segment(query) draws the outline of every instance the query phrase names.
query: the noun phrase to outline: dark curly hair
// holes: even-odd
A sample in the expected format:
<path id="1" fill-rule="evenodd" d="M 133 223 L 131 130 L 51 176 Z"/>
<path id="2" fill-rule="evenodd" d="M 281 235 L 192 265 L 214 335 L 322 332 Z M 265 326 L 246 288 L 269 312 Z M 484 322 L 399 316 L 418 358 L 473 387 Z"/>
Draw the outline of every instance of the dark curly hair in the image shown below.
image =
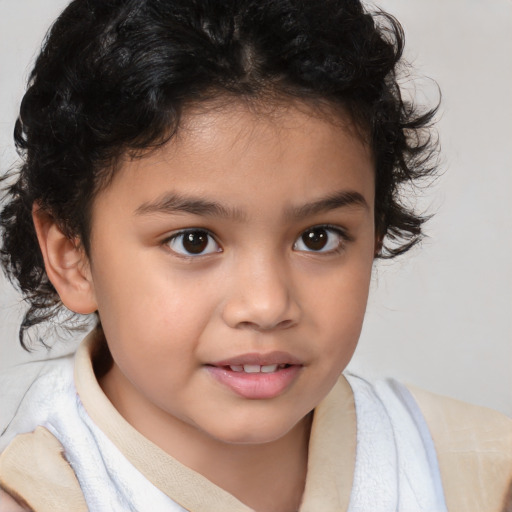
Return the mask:
<path id="1" fill-rule="evenodd" d="M 374 155 L 376 184 L 375 225 L 383 244 L 379 257 L 393 257 L 408 250 L 420 240 L 425 219 L 400 201 L 401 188 L 434 172 L 436 145 L 430 126 L 436 109 L 422 111 L 403 99 L 397 80 L 404 42 L 402 27 L 392 16 L 381 12 L 368 13 L 358 0 L 74 0 L 56 21 L 47 36 L 30 78 L 15 128 L 15 142 L 22 161 L 16 181 L 7 188 L 7 201 L 1 216 L 2 239 L 1 261 L 10 279 L 22 290 L 30 306 L 19 331 L 22 345 L 27 328 L 55 316 L 62 304 L 46 274 L 31 216 L 34 201 L 55 218 L 68 237 L 78 237 L 87 253 L 89 245 L 91 202 L 100 188 L 107 185 L 122 154 L 139 155 L 168 141 L 177 130 L 184 107 L 224 96 L 264 102 L 274 99 L 291 99 L 344 108 L 369 144 Z"/>

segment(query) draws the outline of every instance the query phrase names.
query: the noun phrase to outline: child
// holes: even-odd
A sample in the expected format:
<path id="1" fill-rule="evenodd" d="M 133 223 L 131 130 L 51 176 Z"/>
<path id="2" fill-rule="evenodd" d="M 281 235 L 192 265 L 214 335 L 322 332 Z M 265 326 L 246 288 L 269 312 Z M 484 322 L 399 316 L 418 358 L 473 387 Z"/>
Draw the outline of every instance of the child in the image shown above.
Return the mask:
<path id="1" fill-rule="evenodd" d="M 512 466 L 512 423 L 501 415 L 407 388 L 391 380 L 373 386 L 360 377 L 341 375 L 355 350 L 361 328 L 374 258 L 401 255 L 420 240 L 423 219 L 399 201 L 401 186 L 432 174 L 435 149 L 428 128 L 435 112 L 421 113 L 402 100 L 395 76 L 403 45 L 401 28 L 391 16 L 367 14 L 358 1 L 198 0 L 74 0 L 56 22 L 37 60 L 14 133 L 24 161 L 2 214 L 4 267 L 31 304 L 19 333 L 24 343 L 29 327 L 57 316 L 63 306 L 79 315 L 96 314 L 97 326 L 81 345 L 74 357 L 47 364 L 5 425 L 0 462 L 1 506 L 37 510 L 340 511 L 389 511 L 500 510 Z"/>

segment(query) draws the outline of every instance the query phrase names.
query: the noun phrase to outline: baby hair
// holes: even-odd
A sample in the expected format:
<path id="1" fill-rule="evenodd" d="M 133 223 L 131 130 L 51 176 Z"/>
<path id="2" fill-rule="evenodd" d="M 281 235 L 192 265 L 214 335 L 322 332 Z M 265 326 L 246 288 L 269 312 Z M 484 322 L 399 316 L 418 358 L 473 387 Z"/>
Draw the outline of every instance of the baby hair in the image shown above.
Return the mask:
<path id="1" fill-rule="evenodd" d="M 403 184 L 412 184 L 434 172 L 436 141 L 430 126 L 436 109 L 422 110 L 402 97 L 398 81 L 404 40 L 402 28 L 392 16 L 381 12 L 370 13 L 356 0 L 73 0 L 50 29 L 32 72 L 15 127 L 15 141 L 21 161 L 16 179 L 7 189 L 7 200 L 1 215 L 2 240 L 1 260 L 7 274 L 25 296 L 29 306 L 20 330 L 21 344 L 28 328 L 54 316 L 62 304 L 46 273 L 31 217 L 34 204 L 53 217 L 64 233 L 89 253 L 91 205 L 97 192 L 108 184 L 123 158 L 138 158 L 169 141 L 176 133 L 187 107 L 225 98 L 262 106 L 281 101 L 307 102 L 323 114 L 343 111 L 370 147 L 374 159 L 376 187 L 375 224 L 381 247 L 377 257 L 390 258 L 406 252 L 421 239 L 425 218 L 403 203 L 400 196 Z"/>

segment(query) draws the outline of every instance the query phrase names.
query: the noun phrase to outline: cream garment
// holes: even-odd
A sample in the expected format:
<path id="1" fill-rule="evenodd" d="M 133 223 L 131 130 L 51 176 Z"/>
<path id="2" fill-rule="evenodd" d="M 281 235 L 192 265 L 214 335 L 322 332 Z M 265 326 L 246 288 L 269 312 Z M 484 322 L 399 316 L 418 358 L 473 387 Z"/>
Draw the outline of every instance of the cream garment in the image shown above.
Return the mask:
<path id="1" fill-rule="evenodd" d="M 435 442 L 448 510 L 455 512 L 501 512 L 509 483 L 512 483 L 512 419 L 488 408 L 473 406 L 457 400 L 432 394 L 411 386 L 410 390 L 428 421 L 429 429 Z"/>
<path id="2" fill-rule="evenodd" d="M 232 496 L 166 454 L 132 428 L 116 411 L 102 392 L 92 372 L 89 353 L 93 341 L 90 336 L 78 350 L 75 366 L 75 381 L 80 400 L 76 395 L 72 377 L 72 362 L 65 359 L 43 373 L 29 391 L 0 440 L 7 443 L 18 433 L 36 431 L 17 438 L 0 457 L 0 483 L 11 493 L 24 498 L 34 511 L 87 510 L 136 510 L 245 511 L 250 510 Z M 349 376 L 350 386 L 343 377 L 316 410 L 311 435 L 307 481 L 301 512 L 358 511 L 424 510 L 429 511 L 444 510 L 442 491 L 432 442 L 422 416 L 408 391 L 395 383 L 382 383 L 374 387 L 359 377 Z M 465 485 L 466 481 L 473 485 L 475 480 L 464 478 L 465 471 L 456 471 L 458 478 L 443 474 L 443 482 L 448 490 L 454 482 L 465 487 L 465 502 L 460 509 L 448 493 L 447 500 L 453 511 L 498 511 L 512 456 L 500 456 L 504 433 L 511 433 L 510 420 L 490 411 L 486 416 L 503 420 L 499 429 L 488 428 L 485 446 L 495 451 L 495 458 L 500 460 L 501 482 L 496 483 L 493 472 L 492 495 L 482 496 L 486 475 L 476 488 Z M 421 397 L 420 406 L 426 402 L 431 411 L 442 400 L 427 394 Z M 440 456 L 441 465 L 450 469 L 458 458 L 456 452 L 448 457 Z M 467 463 L 471 451 L 479 449 L 477 428 L 470 450 L 464 456 Z M 60 407 L 66 408 L 65 421 L 51 416 Z M 473 496 L 490 507 L 472 508 Z M 476 467 L 484 460 L 492 460 L 492 451 L 485 457 L 477 457 Z M 464 444 L 464 436 L 458 430 L 458 452 Z M 64 447 L 69 466 L 61 455 L 57 438 Z M 475 407 L 464 406 L 473 412 L 473 419 L 480 419 Z M 444 419 L 444 427 L 449 429 L 454 418 Z M 46 387 L 53 391 L 39 396 L 37 391 Z M 355 409 L 357 413 L 358 442 L 356 447 L 356 426 Z M 42 456 L 34 460 L 32 454 L 38 450 Z M 68 413 L 74 408 L 77 412 L 73 420 Z M 85 498 L 80 495 L 76 472 Z M 457 418 L 465 418 L 460 410 Z M 474 429 L 466 427 L 466 434 Z"/>

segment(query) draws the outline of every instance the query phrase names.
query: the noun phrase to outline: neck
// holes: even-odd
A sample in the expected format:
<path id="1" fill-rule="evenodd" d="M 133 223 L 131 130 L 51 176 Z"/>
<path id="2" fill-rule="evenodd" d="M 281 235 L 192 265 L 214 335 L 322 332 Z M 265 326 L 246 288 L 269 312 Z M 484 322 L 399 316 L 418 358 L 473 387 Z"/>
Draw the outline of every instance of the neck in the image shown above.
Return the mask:
<path id="1" fill-rule="evenodd" d="M 307 467 L 309 438 L 312 414 L 311 413 L 283 437 L 273 442 L 255 445 L 230 445 L 218 444 L 202 451 L 201 460 L 197 460 L 194 469 L 201 473 L 214 483 L 230 493 L 254 510 L 269 512 L 294 512 L 298 510 L 305 486 Z"/>

